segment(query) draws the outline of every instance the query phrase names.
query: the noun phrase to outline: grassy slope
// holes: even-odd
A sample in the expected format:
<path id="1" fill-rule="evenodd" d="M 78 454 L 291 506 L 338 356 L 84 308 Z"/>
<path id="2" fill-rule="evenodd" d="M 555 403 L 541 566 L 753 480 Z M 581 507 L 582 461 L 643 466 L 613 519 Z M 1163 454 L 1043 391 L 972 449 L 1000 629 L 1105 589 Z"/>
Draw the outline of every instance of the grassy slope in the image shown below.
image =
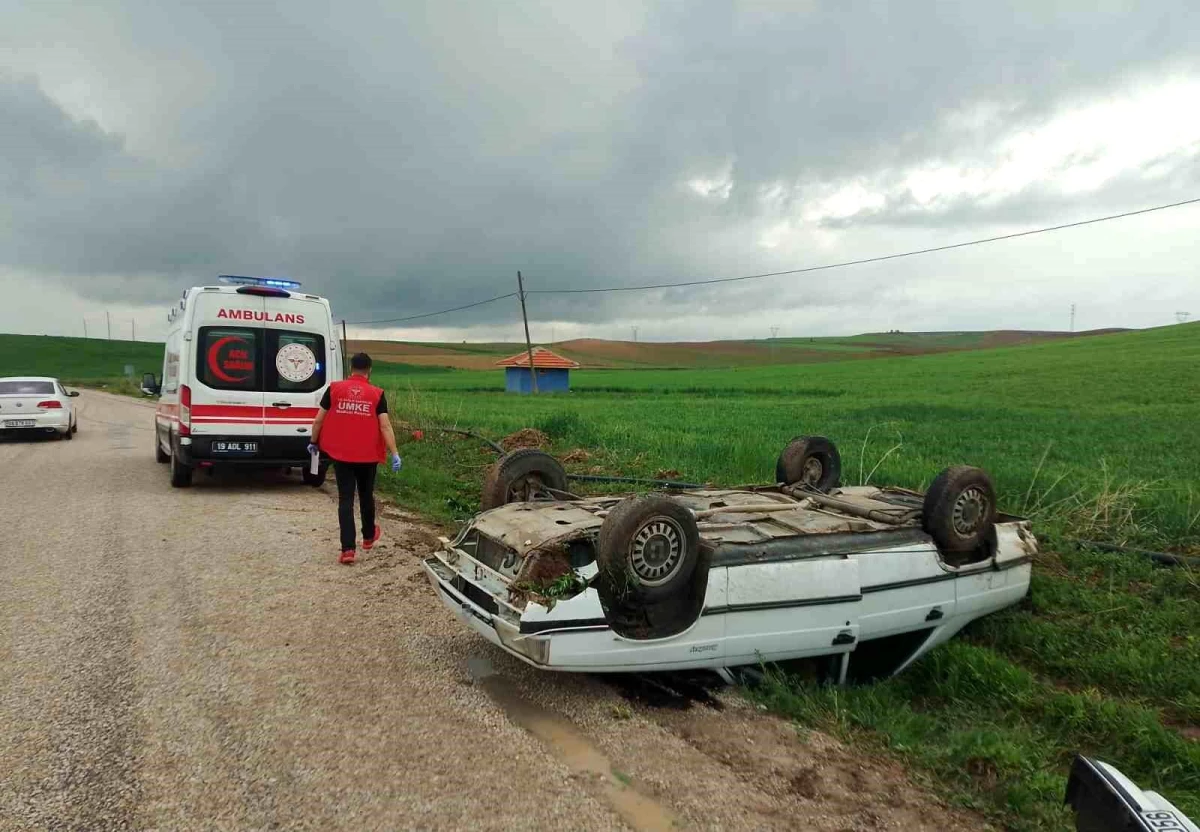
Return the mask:
<path id="1" fill-rule="evenodd" d="M 1033 514 L 1046 551 L 1037 564 L 1030 596 L 1021 606 L 985 619 L 893 681 L 836 691 L 777 676 L 757 694 L 778 711 L 882 748 L 927 772 L 949 795 L 1016 829 L 1069 828 L 1060 803 L 1071 754 L 1081 750 L 1115 763 L 1144 785 L 1159 789 L 1192 815 L 1200 815 L 1200 744 L 1179 728 L 1200 723 L 1200 579 L 1189 569 L 1163 569 L 1136 557 L 1091 552 L 1067 544 L 1070 535 L 1200 552 L 1200 425 L 1193 412 L 1200 389 L 1200 323 L 1157 330 L 979 352 L 735 371 L 581 371 L 572 395 L 534 398 L 503 395 L 499 373 L 446 372 L 410 376 L 380 368 L 398 416 L 415 423 L 468 425 L 496 437 L 530 425 L 548 432 L 557 451 L 586 448 L 593 458 L 568 467 L 647 474 L 673 468 L 686 478 L 729 483 L 767 479 L 777 451 L 794 433 L 817 432 L 832 436 L 843 449 L 844 481 L 857 482 L 879 462 L 873 480 L 921 487 L 944 465 L 967 460 L 994 472 L 1005 506 Z M 467 440 L 408 443 L 405 475 L 387 482 L 403 500 L 445 518 L 466 515 L 476 507 L 478 482 L 491 457 Z"/>
<path id="2" fill-rule="evenodd" d="M 134 378 L 139 379 L 144 372 L 160 373 L 163 359 L 162 343 L 41 336 L 8 335 L 0 334 L 0 375 L 47 375 L 73 382 L 110 380 L 123 377 L 125 365 L 134 366 Z"/>

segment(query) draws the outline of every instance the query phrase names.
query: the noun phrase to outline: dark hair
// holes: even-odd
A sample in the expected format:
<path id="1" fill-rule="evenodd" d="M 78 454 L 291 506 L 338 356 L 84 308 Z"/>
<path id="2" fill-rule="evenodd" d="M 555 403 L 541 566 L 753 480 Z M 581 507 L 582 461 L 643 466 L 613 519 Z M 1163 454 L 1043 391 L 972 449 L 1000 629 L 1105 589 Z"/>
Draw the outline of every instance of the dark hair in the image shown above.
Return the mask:
<path id="1" fill-rule="evenodd" d="M 351 357 L 350 362 L 351 369 L 361 371 L 366 370 L 370 370 L 372 366 L 372 360 L 369 355 L 363 352 L 359 352 Z"/>

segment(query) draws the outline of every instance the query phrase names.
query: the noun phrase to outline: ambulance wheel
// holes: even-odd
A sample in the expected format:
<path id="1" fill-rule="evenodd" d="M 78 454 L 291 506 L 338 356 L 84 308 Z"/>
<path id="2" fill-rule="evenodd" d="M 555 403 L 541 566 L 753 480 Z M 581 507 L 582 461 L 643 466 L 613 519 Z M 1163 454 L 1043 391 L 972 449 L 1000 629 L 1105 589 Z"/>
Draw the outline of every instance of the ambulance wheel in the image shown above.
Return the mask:
<path id="1" fill-rule="evenodd" d="M 327 464 L 319 464 L 317 474 L 312 474 L 309 467 L 305 467 L 301 469 L 303 483 L 315 487 L 320 487 L 325 481 L 328 467 Z"/>
<path id="2" fill-rule="evenodd" d="M 840 481 L 841 465 L 840 454 L 832 441 L 822 436 L 802 436 L 792 439 L 778 457 L 775 476 L 776 482 L 826 493 L 838 487 Z"/>
<path id="3" fill-rule="evenodd" d="M 678 597 L 686 593 L 700 555 L 699 534 L 695 518 L 687 508 L 669 498 L 657 495 L 626 498 L 610 511 L 599 532 L 597 562 L 608 588 L 619 598 L 632 598 L 651 603 Z"/>
<path id="4" fill-rule="evenodd" d="M 192 467 L 184 464 L 180 461 L 178 452 L 177 451 L 170 456 L 170 477 L 171 487 L 180 488 L 190 487 L 192 483 L 193 470 Z"/>
<path id="5" fill-rule="evenodd" d="M 970 466 L 954 466 L 945 469 L 936 477 L 925 496 L 922 525 L 942 551 L 950 553 L 964 553 L 972 551 L 984 543 L 992 531 L 996 517 L 996 497 L 994 487 L 986 471 Z"/>
<path id="6" fill-rule="evenodd" d="M 157 463 L 164 464 L 169 463 L 171 458 L 169 454 L 163 451 L 160 439 L 159 438 L 156 433 L 155 440 L 155 459 Z"/>
<path id="7" fill-rule="evenodd" d="M 568 485 L 565 470 L 555 458 L 540 450 L 527 448 L 513 451 L 500 458 L 493 466 L 484 481 L 481 498 L 481 509 L 487 510 L 514 502 L 526 502 L 538 500 L 556 499 L 554 492 L 566 492 Z"/>

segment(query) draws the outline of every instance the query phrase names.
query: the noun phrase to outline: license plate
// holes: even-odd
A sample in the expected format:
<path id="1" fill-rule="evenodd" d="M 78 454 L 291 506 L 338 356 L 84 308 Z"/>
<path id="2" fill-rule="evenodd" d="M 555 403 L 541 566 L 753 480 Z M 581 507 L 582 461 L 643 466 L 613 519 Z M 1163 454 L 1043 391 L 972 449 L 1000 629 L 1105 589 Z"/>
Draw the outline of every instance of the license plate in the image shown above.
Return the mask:
<path id="1" fill-rule="evenodd" d="M 1141 817 L 1150 828 L 1167 832 L 1186 832 L 1187 828 L 1173 812 L 1162 810 L 1141 812 Z"/>
<path id="2" fill-rule="evenodd" d="M 35 420 L 6 420 L 3 425 L 7 428 L 19 428 L 34 427 L 36 423 Z"/>
<path id="3" fill-rule="evenodd" d="M 214 453 L 257 453 L 258 449 L 258 442 L 213 442 L 211 447 Z"/>

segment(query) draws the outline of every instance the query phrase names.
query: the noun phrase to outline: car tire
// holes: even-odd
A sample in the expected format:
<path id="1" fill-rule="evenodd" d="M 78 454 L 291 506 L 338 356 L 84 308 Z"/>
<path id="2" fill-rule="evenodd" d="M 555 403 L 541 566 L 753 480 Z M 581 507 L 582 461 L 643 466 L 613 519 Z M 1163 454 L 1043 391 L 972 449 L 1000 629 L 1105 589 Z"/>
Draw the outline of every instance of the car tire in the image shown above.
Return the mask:
<path id="1" fill-rule="evenodd" d="M 78 425 L 77 420 L 72 423 L 71 428 L 71 433 L 75 434 L 78 433 Z"/>
<path id="2" fill-rule="evenodd" d="M 170 457 L 170 482 L 172 487 L 179 488 L 191 487 L 192 483 L 193 470 L 191 466 L 182 464 L 179 459 L 178 449 L 176 447 Z"/>
<path id="3" fill-rule="evenodd" d="M 778 457 L 775 474 L 776 482 L 791 486 L 801 486 L 826 494 L 840 485 L 841 464 L 840 455 L 834 443 L 825 437 L 817 436 L 802 436 L 792 439 Z"/>
<path id="4" fill-rule="evenodd" d="M 324 484 L 327 475 L 328 463 L 319 463 L 317 474 L 312 474 L 308 466 L 301 468 L 302 474 L 302 480 L 304 484 L 314 487 L 319 487 Z M 285 473 L 289 470 L 285 468 Z"/>
<path id="5" fill-rule="evenodd" d="M 934 480 L 924 498 L 922 526 L 942 551 L 957 554 L 973 551 L 985 543 L 992 531 L 996 518 L 996 496 L 994 486 L 988 474 L 979 468 L 964 465 L 946 468 Z"/>
<path id="6" fill-rule="evenodd" d="M 73 438 L 73 432 L 70 426 L 69 426 L 67 431 L 60 435 L 61 439 L 68 441 Z"/>
<path id="7" fill-rule="evenodd" d="M 515 502 L 531 501 L 544 495 L 551 496 L 543 489 L 565 492 L 568 486 L 566 473 L 562 466 L 553 456 L 536 449 L 518 449 L 503 456 L 493 465 L 485 479 L 481 496 L 481 509 L 487 510 Z"/>
<path id="8" fill-rule="evenodd" d="M 612 509 L 600 529 L 597 548 L 597 563 L 607 588 L 617 598 L 652 603 L 680 597 L 686 593 L 700 557 L 699 533 L 694 515 L 684 506 L 660 494 L 626 498 Z"/>

